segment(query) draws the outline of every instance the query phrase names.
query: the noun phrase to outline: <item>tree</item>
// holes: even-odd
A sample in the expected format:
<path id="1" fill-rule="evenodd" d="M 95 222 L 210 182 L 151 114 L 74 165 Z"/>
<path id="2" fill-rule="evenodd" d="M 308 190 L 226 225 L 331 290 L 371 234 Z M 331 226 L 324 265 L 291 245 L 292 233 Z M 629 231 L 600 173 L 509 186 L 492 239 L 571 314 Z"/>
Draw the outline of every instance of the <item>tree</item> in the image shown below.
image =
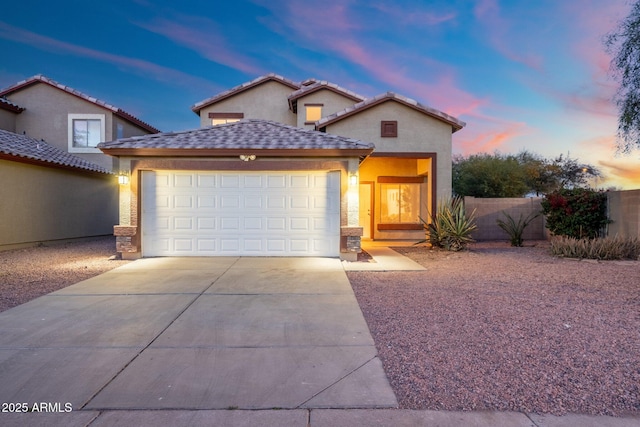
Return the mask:
<path id="1" fill-rule="evenodd" d="M 490 197 L 521 197 L 534 192 L 537 196 L 561 189 L 583 188 L 588 187 L 589 180 L 601 176 L 600 171 L 592 165 L 580 162 L 576 159 L 562 155 L 552 159 L 548 159 L 534 153 L 525 150 L 515 155 L 491 154 L 483 154 L 471 155 L 467 158 L 460 156 L 454 157 L 452 170 L 453 174 L 453 192 L 459 196 Z"/>
<path id="2" fill-rule="evenodd" d="M 457 195 L 462 196 L 485 197 L 522 197 L 529 191 L 524 170 L 515 156 L 511 155 L 507 156 L 498 154 L 476 154 L 466 158 L 459 156 L 454 157 L 452 172 L 453 176 L 453 192 Z"/>
<path id="3" fill-rule="evenodd" d="M 636 1 L 632 6 L 630 13 L 624 20 L 620 22 L 617 29 L 605 37 L 605 45 L 608 52 L 612 54 L 611 69 L 615 78 L 619 83 L 619 87 L 614 99 L 618 108 L 618 123 L 617 140 L 618 150 L 624 153 L 629 153 L 633 148 L 640 147 L 640 1 Z"/>

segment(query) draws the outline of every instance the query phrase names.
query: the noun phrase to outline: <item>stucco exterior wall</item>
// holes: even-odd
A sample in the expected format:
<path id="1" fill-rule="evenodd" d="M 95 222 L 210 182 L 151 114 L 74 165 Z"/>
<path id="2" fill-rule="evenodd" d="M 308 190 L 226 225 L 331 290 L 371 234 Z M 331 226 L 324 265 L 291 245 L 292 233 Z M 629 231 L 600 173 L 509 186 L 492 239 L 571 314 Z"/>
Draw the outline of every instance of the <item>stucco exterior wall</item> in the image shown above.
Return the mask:
<path id="1" fill-rule="evenodd" d="M 147 134 L 146 131 L 113 115 L 111 111 L 43 83 L 30 85 L 6 97 L 18 105 L 26 108 L 22 113 L 16 116 L 15 132 L 20 134 L 24 132 L 27 136 L 37 139 L 43 139 L 48 143 L 64 151 L 69 151 L 68 114 L 101 114 L 105 116 L 105 141 L 110 141 L 116 138 L 117 123 L 123 123 L 124 137 Z M 109 170 L 117 170 L 117 164 L 112 157 L 104 154 L 96 149 L 96 153 L 79 153 L 73 152 L 73 154 L 99 165 Z"/>
<path id="2" fill-rule="evenodd" d="M 496 220 L 499 219 L 505 221 L 506 217 L 501 213 L 504 212 L 511 216 L 514 220 L 518 221 L 521 216 L 525 218 L 530 215 L 542 211 L 541 202 L 543 198 L 484 198 L 464 197 L 464 203 L 466 212 L 470 214 L 475 211 L 477 229 L 472 233 L 472 237 L 477 240 L 498 240 L 509 241 L 509 235 L 497 225 Z M 529 224 L 525 229 L 523 235 L 523 240 L 544 240 L 548 239 L 549 234 L 545 226 L 545 220 L 543 215 L 540 215 Z"/>
<path id="3" fill-rule="evenodd" d="M 6 130 L 11 132 L 15 132 L 16 113 L 2 109 L 0 109 L 0 129 Z"/>
<path id="4" fill-rule="evenodd" d="M 212 122 L 208 114 L 213 112 L 234 113 L 244 113 L 244 118 L 250 118 L 270 120 L 294 126 L 296 125 L 296 116 L 289 110 L 287 98 L 294 89 L 274 81 L 269 81 L 237 94 L 200 110 L 200 126 L 203 127 L 211 126 Z"/>
<path id="5" fill-rule="evenodd" d="M 635 237 L 640 238 L 640 189 L 638 190 L 614 191 L 608 192 L 608 199 L 609 219 L 613 221 L 608 227 L 608 236 L 614 236 L 618 234 L 621 236 L 631 238 Z"/>
<path id="6" fill-rule="evenodd" d="M 452 130 L 451 126 L 437 119 L 428 116 L 413 109 L 393 101 L 389 101 L 327 126 L 327 132 L 374 143 L 376 147 L 375 152 L 377 156 L 386 153 L 437 153 L 436 181 L 438 199 L 451 196 L 452 174 Z M 394 138 L 381 137 L 381 121 L 398 121 L 398 136 Z"/>
<path id="7" fill-rule="evenodd" d="M 113 234 L 113 225 L 118 217 L 118 186 L 114 176 L 97 176 L 61 169 L 32 165 L 0 159 L 0 180 L 4 183 L 0 188 L 0 250 L 23 244 L 31 244 L 39 242 Z"/>
<path id="8" fill-rule="evenodd" d="M 323 104 L 322 111 L 322 117 L 325 117 L 354 105 L 356 102 L 330 90 L 324 89 L 309 94 L 298 99 L 297 102 L 297 127 L 310 129 L 314 129 L 314 125 L 305 125 L 306 117 L 305 104 Z"/>

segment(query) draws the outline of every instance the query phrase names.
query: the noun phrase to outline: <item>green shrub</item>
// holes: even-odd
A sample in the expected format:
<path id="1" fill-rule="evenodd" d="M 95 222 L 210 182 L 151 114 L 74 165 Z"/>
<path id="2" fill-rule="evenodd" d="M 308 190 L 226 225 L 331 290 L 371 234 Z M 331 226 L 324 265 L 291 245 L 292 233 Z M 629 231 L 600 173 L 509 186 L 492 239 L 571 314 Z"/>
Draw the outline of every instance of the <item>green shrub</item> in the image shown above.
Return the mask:
<path id="1" fill-rule="evenodd" d="M 638 260 L 640 256 L 640 239 L 636 238 L 624 238 L 617 235 L 613 237 L 597 238 L 583 238 L 579 239 L 563 236 L 558 236 L 551 239 L 551 252 L 554 256 L 571 258 L 607 260 L 624 259 L 629 259 Z"/>
<path id="2" fill-rule="evenodd" d="M 522 236 L 525 228 L 536 218 L 541 215 L 541 212 L 533 212 L 526 217 L 521 213 L 517 221 L 503 210 L 501 213 L 505 216 L 506 220 L 498 219 L 496 221 L 498 226 L 502 229 L 509 235 L 511 246 L 522 247 L 523 240 Z"/>
<path id="3" fill-rule="evenodd" d="M 599 236 L 609 222 L 607 215 L 607 193 L 600 191 L 596 191 L 588 189 L 577 188 L 575 189 L 563 189 L 547 194 L 542 201 L 543 212 L 546 216 L 546 226 L 554 235 L 578 238 L 594 238 Z"/>
<path id="4" fill-rule="evenodd" d="M 434 247 L 442 248 L 449 251 L 459 251 L 466 248 L 468 244 L 474 241 L 471 237 L 471 233 L 477 228 L 474 217 L 475 211 L 468 216 L 466 215 L 463 198 L 449 198 L 440 202 L 436 212 L 430 216 L 432 221 L 428 222 L 421 218 L 428 238 L 418 243 L 428 242 Z"/>

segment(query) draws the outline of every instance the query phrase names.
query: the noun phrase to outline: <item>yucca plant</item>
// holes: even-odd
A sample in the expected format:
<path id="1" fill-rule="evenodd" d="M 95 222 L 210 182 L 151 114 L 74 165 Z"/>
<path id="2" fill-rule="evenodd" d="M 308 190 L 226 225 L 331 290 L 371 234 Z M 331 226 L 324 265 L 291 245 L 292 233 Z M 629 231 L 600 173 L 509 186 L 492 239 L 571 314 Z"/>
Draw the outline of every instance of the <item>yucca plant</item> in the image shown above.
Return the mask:
<path id="1" fill-rule="evenodd" d="M 449 251 L 460 251 L 473 241 L 471 234 L 477 227 L 475 223 L 475 211 L 468 216 L 466 214 L 463 199 L 459 198 L 449 198 L 440 202 L 435 213 L 431 213 L 431 221 L 428 222 L 421 218 L 428 238 L 418 243 L 428 242 L 434 247 L 443 248 Z"/>
<path id="2" fill-rule="evenodd" d="M 498 226 L 502 229 L 509 235 L 511 246 L 520 247 L 522 246 L 524 229 L 536 218 L 541 215 L 541 212 L 533 212 L 525 217 L 524 218 L 521 212 L 517 221 L 510 215 L 504 211 L 500 212 L 505 216 L 506 221 L 499 218 L 496 221 Z"/>

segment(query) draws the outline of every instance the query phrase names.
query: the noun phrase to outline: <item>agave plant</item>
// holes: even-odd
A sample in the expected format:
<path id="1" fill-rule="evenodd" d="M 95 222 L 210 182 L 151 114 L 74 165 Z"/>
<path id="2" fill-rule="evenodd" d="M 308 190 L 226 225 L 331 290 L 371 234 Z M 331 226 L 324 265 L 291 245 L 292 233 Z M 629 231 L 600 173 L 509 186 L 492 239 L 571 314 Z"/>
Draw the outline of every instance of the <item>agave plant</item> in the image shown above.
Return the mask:
<path id="1" fill-rule="evenodd" d="M 517 221 L 503 210 L 501 213 L 505 216 L 506 220 L 504 221 L 499 218 L 496 221 L 498 226 L 502 229 L 509 235 L 511 246 L 521 247 L 523 242 L 523 237 L 524 229 L 536 218 L 541 215 L 541 212 L 533 212 L 524 218 L 522 212 Z"/>
<path id="2" fill-rule="evenodd" d="M 442 248 L 449 251 L 460 251 L 473 241 L 471 234 L 477 227 L 475 223 L 475 211 L 468 216 L 466 214 L 463 199 L 459 198 L 449 198 L 440 202 L 435 213 L 431 213 L 431 221 L 428 222 L 421 218 L 428 238 L 419 243 L 428 241 L 432 246 Z"/>

